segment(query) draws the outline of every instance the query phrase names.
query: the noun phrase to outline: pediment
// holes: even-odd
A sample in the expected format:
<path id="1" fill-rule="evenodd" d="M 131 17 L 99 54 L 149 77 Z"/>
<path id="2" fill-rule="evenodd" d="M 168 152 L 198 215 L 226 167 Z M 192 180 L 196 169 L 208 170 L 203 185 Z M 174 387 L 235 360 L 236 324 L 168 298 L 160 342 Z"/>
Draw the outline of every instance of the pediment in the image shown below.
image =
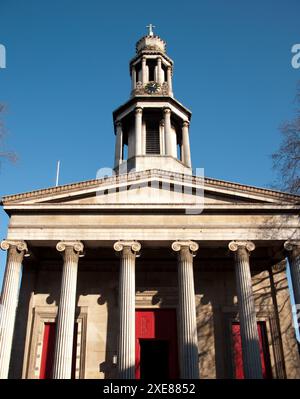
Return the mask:
<path id="1" fill-rule="evenodd" d="M 5 208 L 12 208 L 20 206 L 38 206 L 44 208 L 59 206 L 73 207 L 119 207 L 123 206 L 132 207 L 156 207 L 160 205 L 164 207 L 201 206 L 232 206 L 245 205 L 262 206 L 266 204 L 300 204 L 300 197 L 275 191 L 269 190 L 206 178 L 202 178 L 157 170 L 138 172 L 61 186 L 20 194 L 4 197 L 2 201 Z"/>

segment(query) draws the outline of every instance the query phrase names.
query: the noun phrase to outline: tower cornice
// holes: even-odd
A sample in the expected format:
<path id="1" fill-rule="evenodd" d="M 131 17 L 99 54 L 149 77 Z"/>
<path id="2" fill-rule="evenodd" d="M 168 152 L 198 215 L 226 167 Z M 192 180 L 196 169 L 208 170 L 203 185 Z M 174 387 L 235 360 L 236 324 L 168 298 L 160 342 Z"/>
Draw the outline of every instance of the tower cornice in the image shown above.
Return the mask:
<path id="1" fill-rule="evenodd" d="M 169 65 L 173 67 L 174 63 L 174 61 L 168 56 L 164 53 L 160 51 L 154 50 L 143 50 L 132 58 L 129 63 L 130 65 L 130 67 L 135 64 L 135 62 L 139 60 L 145 55 L 158 55 L 162 57 L 168 62 L 171 64 Z"/>
<path id="2" fill-rule="evenodd" d="M 142 95 L 140 96 L 136 96 L 132 98 L 117 108 L 113 111 L 113 120 L 117 120 L 118 115 L 127 109 L 139 102 L 156 103 L 160 103 L 162 102 L 171 104 L 177 108 L 179 108 L 181 112 L 183 112 L 190 121 L 192 114 L 192 113 L 189 109 L 182 105 L 179 101 L 172 97 L 168 96 L 155 96 L 151 97 L 148 95 Z M 164 105 L 165 108 L 168 105 Z"/>

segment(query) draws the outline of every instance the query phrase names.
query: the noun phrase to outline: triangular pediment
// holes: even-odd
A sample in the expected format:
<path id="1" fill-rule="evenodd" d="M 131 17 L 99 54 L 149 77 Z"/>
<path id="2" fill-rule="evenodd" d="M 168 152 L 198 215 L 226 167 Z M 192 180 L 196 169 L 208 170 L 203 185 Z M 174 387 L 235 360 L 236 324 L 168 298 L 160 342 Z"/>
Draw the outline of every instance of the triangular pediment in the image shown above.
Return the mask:
<path id="1" fill-rule="evenodd" d="M 61 186 L 20 194 L 3 197 L 4 208 L 21 205 L 28 206 L 37 206 L 46 208 L 58 206 L 75 207 L 121 207 L 159 207 L 160 205 L 164 208 L 170 207 L 199 206 L 219 206 L 223 207 L 239 205 L 260 206 L 267 204 L 300 204 L 300 197 L 284 193 L 207 178 L 203 178 L 158 170 L 147 170 L 149 171 L 136 172 Z"/>

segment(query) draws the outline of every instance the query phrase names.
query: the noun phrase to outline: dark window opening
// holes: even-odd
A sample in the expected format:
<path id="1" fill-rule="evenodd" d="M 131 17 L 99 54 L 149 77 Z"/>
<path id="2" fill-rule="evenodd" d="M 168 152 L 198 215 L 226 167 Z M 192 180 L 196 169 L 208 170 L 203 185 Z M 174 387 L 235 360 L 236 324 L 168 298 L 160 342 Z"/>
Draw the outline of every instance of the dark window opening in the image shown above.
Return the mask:
<path id="1" fill-rule="evenodd" d="M 160 139 L 159 128 L 159 124 L 154 122 L 147 122 L 146 125 L 146 154 L 160 154 Z"/>
<path id="2" fill-rule="evenodd" d="M 164 82 L 168 81 L 167 80 L 167 67 L 164 65 L 162 65 L 162 68 L 164 73 L 163 74 L 164 78 Z"/>
<path id="3" fill-rule="evenodd" d="M 156 61 L 154 60 L 148 60 L 147 64 L 149 69 L 149 81 L 154 81 L 155 79 L 155 73 Z"/>
<path id="4" fill-rule="evenodd" d="M 141 339 L 140 342 L 141 352 L 140 361 L 141 379 L 169 379 L 169 346 L 167 340 L 147 339 Z"/>

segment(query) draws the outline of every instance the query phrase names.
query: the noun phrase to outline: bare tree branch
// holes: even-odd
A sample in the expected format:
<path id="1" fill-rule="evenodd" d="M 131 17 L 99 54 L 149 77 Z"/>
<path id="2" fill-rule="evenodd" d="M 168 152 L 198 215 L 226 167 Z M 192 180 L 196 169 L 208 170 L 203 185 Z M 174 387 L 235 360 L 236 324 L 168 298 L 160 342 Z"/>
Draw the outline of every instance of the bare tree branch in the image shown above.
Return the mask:
<path id="1" fill-rule="evenodd" d="M 295 118 L 296 119 L 286 122 L 281 125 L 280 129 L 282 136 L 282 141 L 278 150 L 272 155 L 273 163 L 273 167 L 277 172 L 279 179 L 278 185 L 280 189 L 296 194 L 300 194 L 300 105 Z M 300 104 L 300 81 L 299 83 L 296 96 L 296 102 Z"/>

